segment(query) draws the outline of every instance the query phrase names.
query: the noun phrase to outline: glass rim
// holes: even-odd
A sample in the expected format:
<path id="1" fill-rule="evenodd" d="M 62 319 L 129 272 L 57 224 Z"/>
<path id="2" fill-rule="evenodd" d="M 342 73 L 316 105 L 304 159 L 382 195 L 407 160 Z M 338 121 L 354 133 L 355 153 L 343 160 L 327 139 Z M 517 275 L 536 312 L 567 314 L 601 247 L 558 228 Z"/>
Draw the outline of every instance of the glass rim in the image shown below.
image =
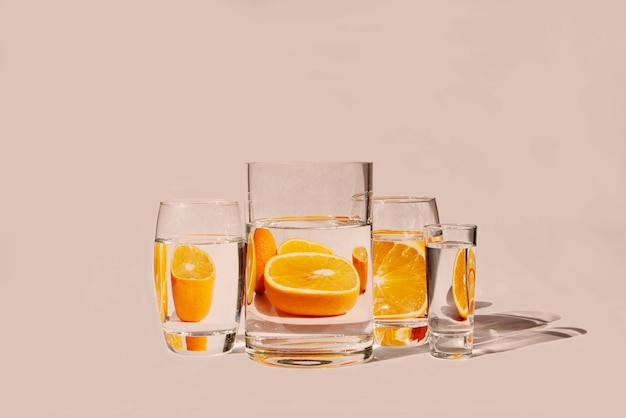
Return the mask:
<path id="1" fill-rule="evenodd" d="M 160 201 L 160 205 L 163 206 L 167 205 L 178 206 L 204 205 L 210 206 L 222 206 L 239 205 L 238 201 L 230 199 L 225 199 L 217 198 L 213 199 L 209 198 L 190 198 L 188 199 L 171 199 Z"/>
<path id="2" fill-rule="evenodd" d="M 426 196 L 404 195 L 382 195 L 378 196 L 372 196 L 371 199 L 372 202 L 395 203 L 414 203 L 431 202 L 436 200 L 436 198 L 432 196 Z"/>
<path id="3" fill-rule="evenodd" d="M 477 229 L 477 225 L 473 224 L 463 223 L 438 223 L 434 224 L 428 224 L 423 227 L 424 231 L 427 229 L 449 229 L 464 230 L 468 230 Z"/>
<path id="4" fill-rule="evenodd" d="M 370 165 L 374 163 L 370 161 L 280 161 L 258 162 L 253 161 L 251 162 L 246 162 L 245 165 Z"/>

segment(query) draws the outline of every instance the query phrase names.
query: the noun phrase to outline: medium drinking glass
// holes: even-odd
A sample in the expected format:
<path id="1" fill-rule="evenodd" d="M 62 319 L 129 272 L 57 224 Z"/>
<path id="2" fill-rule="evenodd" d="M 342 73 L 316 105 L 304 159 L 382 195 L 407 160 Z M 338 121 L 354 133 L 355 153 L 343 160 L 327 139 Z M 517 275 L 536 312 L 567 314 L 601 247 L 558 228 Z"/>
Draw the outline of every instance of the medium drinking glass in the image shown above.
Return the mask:
<path id="1" fill-rule="evenodd" d="M 362 162 L 347 163 L 248 163 L 247 248 L 246 299 L 245 322 L 246 352 L 251 359 L 266 364 L 297 367 L 330 367 L 359 363 L 371 359 L 373 342 L 372 299 L 370 261 L 370 210 L 372 163 Z"/>
<path id="2" fill-rule="evenodd" d="M 160 319 L 167 346 L 175 353 L 195 355 L 217 355 L 232 351 L 239 323 L 243 295 L 244 249 L 243 231 L 239 205 L 236 201 L 222 200 L 182 200 L 161 202 L 158 214 L 154 250 L 154 282 Z"/>
<path id="3" fill-rule="evenodd" d="M 476 277 L 477 243 L 476 239 L 477 229 L 476 225 L 462 224 L 437 224 L 424 227 L 426 243 L 429 312 L 428 317 L 430 354 L 438 358 L 464 358 L 471 357 L 473 348 L 475 283 Z"/>
<path id="4" fill-rule="evenodd" d="M 397 196 L 374 196 L 372 200 L 372 260 L 373 282 L 373 309 L 376 343 L 385 346 L 415 346 L 427 342 L 428 314 L 425 244 L 423 234 L 424 225 L 440 222 L 435 197 Z"/>

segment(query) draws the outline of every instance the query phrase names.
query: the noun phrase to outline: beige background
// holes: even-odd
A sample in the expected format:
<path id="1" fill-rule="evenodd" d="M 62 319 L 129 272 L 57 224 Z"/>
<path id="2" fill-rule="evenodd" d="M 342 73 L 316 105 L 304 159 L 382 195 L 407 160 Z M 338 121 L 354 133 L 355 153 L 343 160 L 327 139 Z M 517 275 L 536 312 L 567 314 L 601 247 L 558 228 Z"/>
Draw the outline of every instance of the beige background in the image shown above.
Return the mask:
<path id="1" fill-rule="evenodd" d="M 546 416 L 621 415 L 626 323 L 624 271 L 626 150 L 626 6 L 622 0 L 462 1 L 296 1 L 276 0 L 170 1 L 0 0 L 0 236 L 2 336 L 0 346 L 0 416 L 147 416 L 354 417 L 377 416 Z M 542 329 L 520 329 L 514 338 L 495 340 L 493 352 L 462 362 L 437 361 L 421 350 L 378 351 L 375 362 L 334 370 L 288 370 L 256 365 L 239 350 L 223 358 L 180 358 L 167 351 L 160 332 L 152 288 L 152 243 L 159 200 L 171 197 L 244 197 L 244 162 L 275 160 L 374 161 L 374 192 L 436 195 L 442 220 L 479 224 L 478 298 L 486 303 L 482 318 L 507 312 L 552 318 Z M 495 337 L 506 331 L 483 324 Z"/>

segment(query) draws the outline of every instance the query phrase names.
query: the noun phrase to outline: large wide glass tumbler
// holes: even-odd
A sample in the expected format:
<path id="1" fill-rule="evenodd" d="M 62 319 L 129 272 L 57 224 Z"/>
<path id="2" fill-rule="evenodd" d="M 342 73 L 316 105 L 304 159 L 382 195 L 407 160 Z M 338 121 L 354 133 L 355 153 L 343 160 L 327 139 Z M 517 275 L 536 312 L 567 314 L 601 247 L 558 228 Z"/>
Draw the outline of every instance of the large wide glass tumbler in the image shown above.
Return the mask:
<path id="1" fill-rule="evenodd" d="M 367 162 L 316 163 L 248 163 L 247 249 L 245 329 L 247 355 L 252 359 L 265 364 L 296 367 L 330 367 L 361 363 L 371 358 L 373 341 L 370 205 L 373 163 Z"/>

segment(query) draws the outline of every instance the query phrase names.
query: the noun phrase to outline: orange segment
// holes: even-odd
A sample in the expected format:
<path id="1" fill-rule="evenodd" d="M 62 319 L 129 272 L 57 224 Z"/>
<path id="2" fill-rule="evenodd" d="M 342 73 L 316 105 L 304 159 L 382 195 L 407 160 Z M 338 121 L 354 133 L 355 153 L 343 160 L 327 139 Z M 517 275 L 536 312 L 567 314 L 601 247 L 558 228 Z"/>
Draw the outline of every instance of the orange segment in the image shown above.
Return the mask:
<path id="1" fill-rule="evenodd" d="M 455 305 L 460 316 L 464 319 L 468 318 L 469 314 L 473 314 L 476 262 L 475 253 L 472 248 L 463 248 L 458 251 L 455 261 L 453 271 L 453 279 L 452 292 Z M 466 255 L 467 257 L 467 265 L 466 262 Z"/>
<path id="2" fill-rule="evenodd" d="M 425 338 L 427 330 L 426 326 L 422 327 L 412 328 L 375 328 L 375 338 L 377 343 L 384 346 L 405 346 L 410 345 L 416 342 L 421 341 Z"/>
<path id="3" fill-rule="evenodd" d="M 368 256 L 367 249 L 362 246 L 358 246 L 353 249 L 352 255 L 352 262 L 357 271 L 360 281 L 360 293 L 364 293 L 367 287 L 368 269 Z"/>
<path id="4" fill-rule="evenodd" d="M 183 343 L 182 336 L 177 334 L 165 333 L 165 337 L 167 344 L 171 349 L 176 350 L 182 350 L 183 346 Z"/>
<path id="5" fill-rule="evenodd" d="M 278 248 L 277 253 L 282 254 L 292 252 L 314 252 L 328 254 L 334 254 L 332 249 L 320 243 L 303 239 L 295 238 L 291 238 L 284 241 Z"/>
<path id="6" fill-rule="evenodd" d="M 246 269 L 246 300 L 247 304 L 251 304 L 253 299 L 256 283 L 256 262 L 255 247 L 252 233 L 250 233 L 248 239 L 247 246 Z"/>
<path id="7" fill-rule="evenodd" d="M 270 230 L 266 228 L 256 228 L 253 237 L 253 243 L 255 248 L 256 266 L 256 274 L 255 291 L 262 294 L 265 290 L 264 270 L 267 263 L 270 258 L 277 254 L 276 242 Z"/>
<path id="8" fill-rule="evenodd" d="M 167 247 L 165 243 L 155 242 L 154 249 L 154 282 L 159 313 L 161 323 L 165 322 L 165 319 L 167 315 L 168 304 L 167 291 Z"/>
<path id="9" fill-rule="evenodd" d="M 426 266 L 424 240 L 408 241 L 385 241 L 373 240 L 373 265 L 374 287 L 373 291 L 374 317 L 378 319 L 391 319 L 414 318 L 425 314 L 427 306 Z"/>
<path id="10" fill-rule="evenodd" d="M 192 351 L 206 351 L 207 347 L 207 336 L 186 336 L 185 339 L 187 350 Z"/>
<path id="11" fill-rule="evenodd" d="M 309 252 L 296 252 L 278 255 L 270 259 L 265 269 L 266 293 L 267 297 L 277 310 L 293 315 L 314 316 L 331 316 L 343 314 L 351 309 L 356 303 L 358 297 L 360 285 L 358 274 L 354 266 L 346 259 L 335 255 Z"/>
<path id="12" fill-rule="evenodd" d="M 174 251 L 171 268 L 172 294 L 177 316 L 184 322 L 198 322 L 206 317 L 211 307 L 215 277 L 215 268 L 213 262 L 207 253 L 197 247 L 189 245 L 178 245 Z"/>
<path id="13" fill-rule="evenodd" d="M 409 342 L 411 328 L 375 328 L 374 333 L 375 339 L 378 344 L 385 346 L 406 346 Z"/>
<path id="14" fill-rule="evenodd" d="M 474 315 L 475 297 L 475 286 L 476 264 L 476 258 L 474 249 L 470 248 L 468 256 L 468 288 L 469 304 L 468 311 L 470 315 Z"/>

